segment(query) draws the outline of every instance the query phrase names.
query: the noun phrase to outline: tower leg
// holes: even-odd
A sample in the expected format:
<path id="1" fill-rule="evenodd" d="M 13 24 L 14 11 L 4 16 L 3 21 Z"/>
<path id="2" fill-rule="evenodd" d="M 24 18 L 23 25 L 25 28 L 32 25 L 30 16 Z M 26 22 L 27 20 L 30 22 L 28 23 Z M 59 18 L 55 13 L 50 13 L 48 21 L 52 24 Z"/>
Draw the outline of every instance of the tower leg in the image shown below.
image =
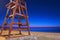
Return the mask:
<path id="1" fill-rule="evenodd" d="M 12 30 L 12 26 L 14 23 L 14 17 L 16 13 L 15 14 L 16 10 L 17 7 L 16 6 L 13 10 L 13 15 L 12 13 L 13 17 L 12 15 L 12 21 L 10 25 L 9 34 L 9 38 Z"/>
<path id="2" fill-rule="evenodd" d="M 10 37 L 11 32 L 12 28 L 12 22 L 10 25 L 9 33 L 8 37 Z"/>
<path id="3" fill-rule="evenodd" d="M 18 26 L 19 34 L 22 34 L 20 29 L 21 29 L 20 25 L 18 25 L 19 27 Z"/>
<path id="4" fill-rule="evenodd" d="M 30 35 L 30 27 L 28 25 L 28 35 Z"/>
<path id="5" fill-rule="evenodd" d="M 19 34 L 23 34 L 21 32 L 21 26 L 22 25 L 18 24 L 19 28 L 18 26 Z M 21 14 L 21 11 L 20 6 L 18 6 L 19 14 Z M 21 20 L 22 19 L 18 18 L 18 22 L 21 22 Z"/>
<path id="6" fill-rule="evenodd" d="M 28 28 L 27 27 L 28 31 L 28 35 L 30 35 L 30 29 L 28 21 L 28 18 L 26 18 L 26 24 Z"/>
<path id="7" fill-rule="evenodd" d="M 26 2 L 25 1 L 26 13 L 26 23 L 28 27 L 28 35 L 30 35 L 30 29 L 28 21 L 28 14 Z"/>
<path id="8" fill-rule="evenodd" d="M 4 25 L 3 24 L 0 35 L 1 36 L 4 29 Z"/>
<path id="9" fill-rule="evenodd" d="M 18 24 L 18 25 L 19 34 L 23 34 L 21 32 L 21 24 Z M 21 22 L 21 20 L 22 19 L 18 18 L 18 22 Z"/>
<path id="10" fill-rule="evenodd" d="M 0 35 L 2 35 L 3 29 L 4 31 L 4 26 L 7 21 L 6 22 L 7 17 L 5 17 L 4 21 L 4 25 L 3 23 Z M 7 9 L 6 16 L 8 15 L 9 9 Z M 10 7 L 10 6 L 9 5 L 9 7 Z"/>

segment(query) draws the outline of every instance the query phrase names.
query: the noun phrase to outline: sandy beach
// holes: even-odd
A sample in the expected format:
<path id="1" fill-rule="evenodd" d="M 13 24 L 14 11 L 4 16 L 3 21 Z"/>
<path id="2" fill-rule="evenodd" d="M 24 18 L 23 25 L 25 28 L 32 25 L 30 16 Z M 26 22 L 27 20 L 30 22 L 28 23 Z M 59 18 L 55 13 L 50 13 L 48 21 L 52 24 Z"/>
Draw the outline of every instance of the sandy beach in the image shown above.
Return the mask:
<path id="1" fill-rule="evenodd" d="M 31 32 L 31 35 L 33 35 L 37 37 L 38 39 L 36 40 L 60 40 L 60 33 L 54 33 L 42 32 Z M 12 34 L 17 34 L 20 32 L 16 31 L 12 31 L 11 35 Z M 6 40 L 6 37 L 4 37 L 0 36 L 0 40 Z M 8 33 L 8 31 L 4 31 L 2 35 L 7 35 Z M 28 34 L 27 32 L 22 32 L 22 35 L 29 35 Z M 17 35 L 17 36 L 21 36 L 21 35 Z M 15 36 L 16 35 L 14 35 L 14 36 Z"/>

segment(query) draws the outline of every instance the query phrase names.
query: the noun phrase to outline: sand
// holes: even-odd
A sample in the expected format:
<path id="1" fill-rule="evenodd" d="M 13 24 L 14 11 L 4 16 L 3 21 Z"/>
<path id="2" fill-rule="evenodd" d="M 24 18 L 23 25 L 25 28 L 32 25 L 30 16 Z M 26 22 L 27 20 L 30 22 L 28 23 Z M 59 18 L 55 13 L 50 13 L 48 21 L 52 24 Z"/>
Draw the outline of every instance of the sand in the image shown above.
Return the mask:
<path id="1" fill-rule="evenodd" d="M 37 37 L 37 40 L 60 40 L 60 33 L 54 33 L 42 32 L 31 32 L 31 35 L 29 36 L 33 36 L 32 35 Z M 11 35 L 12 34 L 17 34 L 20 32 L 16 31 L 12 31 Z M 4 37 L 0 36 L 0 40 L 6 40 L 6 37 Z M 4 35 L 8 34 L 8 31 L 4 31 L 2 35 Z M 29 34 L 26 32 L 22 32 L 22 35 L 27 35 Z M 17 36 L 21 36 L 21 35 L 15 35 Z M 14 35 L 12 35 L 14 36 L 16 36 Z"/>

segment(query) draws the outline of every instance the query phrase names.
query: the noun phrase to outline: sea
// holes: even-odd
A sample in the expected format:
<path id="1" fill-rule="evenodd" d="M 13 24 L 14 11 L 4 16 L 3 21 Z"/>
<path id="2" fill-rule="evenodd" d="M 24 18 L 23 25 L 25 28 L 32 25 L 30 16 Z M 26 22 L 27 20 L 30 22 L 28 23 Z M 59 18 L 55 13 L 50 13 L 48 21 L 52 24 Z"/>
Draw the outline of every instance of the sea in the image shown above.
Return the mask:
<path id="1" fill-rule="evenodd" d="M 30 31 L 33 32 L 49 32 L 56 33 L 60 33 L 60 27 L 30 27 Z M 13 27 L 13 29 L 18 29 L 18 27 Z M 1 31 L 1 27 L 0 25 L 0 29 Z M 9 27 L 4 27 L 7 28 Z"/>

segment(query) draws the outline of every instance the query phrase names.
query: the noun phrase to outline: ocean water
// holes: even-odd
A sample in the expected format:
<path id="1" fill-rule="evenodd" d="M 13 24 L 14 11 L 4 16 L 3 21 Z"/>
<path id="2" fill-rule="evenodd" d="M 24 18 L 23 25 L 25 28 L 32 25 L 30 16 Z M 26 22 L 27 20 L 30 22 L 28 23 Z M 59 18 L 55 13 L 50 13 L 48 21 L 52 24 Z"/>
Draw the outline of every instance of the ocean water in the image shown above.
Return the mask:
<path id="1" fill-rule="evenodd" d="M 30 28 L 32 30 L 30 31 L 41 32 L 53 32 L 60 33 L 60 27 L 34 27 Z"/>
<path id="2" fill-rule="evenodd" d="M 30 27 L 30 31 L 33 32 L 53 32 L 60 33 L 60 27 Z M 18 29 L 18 27 L 13 27 L 13 29 Z M 4 28 L 8 28 L 10 27 L 6 27 Z M 0 29 L 1 31 L 1 26 Z"/>

